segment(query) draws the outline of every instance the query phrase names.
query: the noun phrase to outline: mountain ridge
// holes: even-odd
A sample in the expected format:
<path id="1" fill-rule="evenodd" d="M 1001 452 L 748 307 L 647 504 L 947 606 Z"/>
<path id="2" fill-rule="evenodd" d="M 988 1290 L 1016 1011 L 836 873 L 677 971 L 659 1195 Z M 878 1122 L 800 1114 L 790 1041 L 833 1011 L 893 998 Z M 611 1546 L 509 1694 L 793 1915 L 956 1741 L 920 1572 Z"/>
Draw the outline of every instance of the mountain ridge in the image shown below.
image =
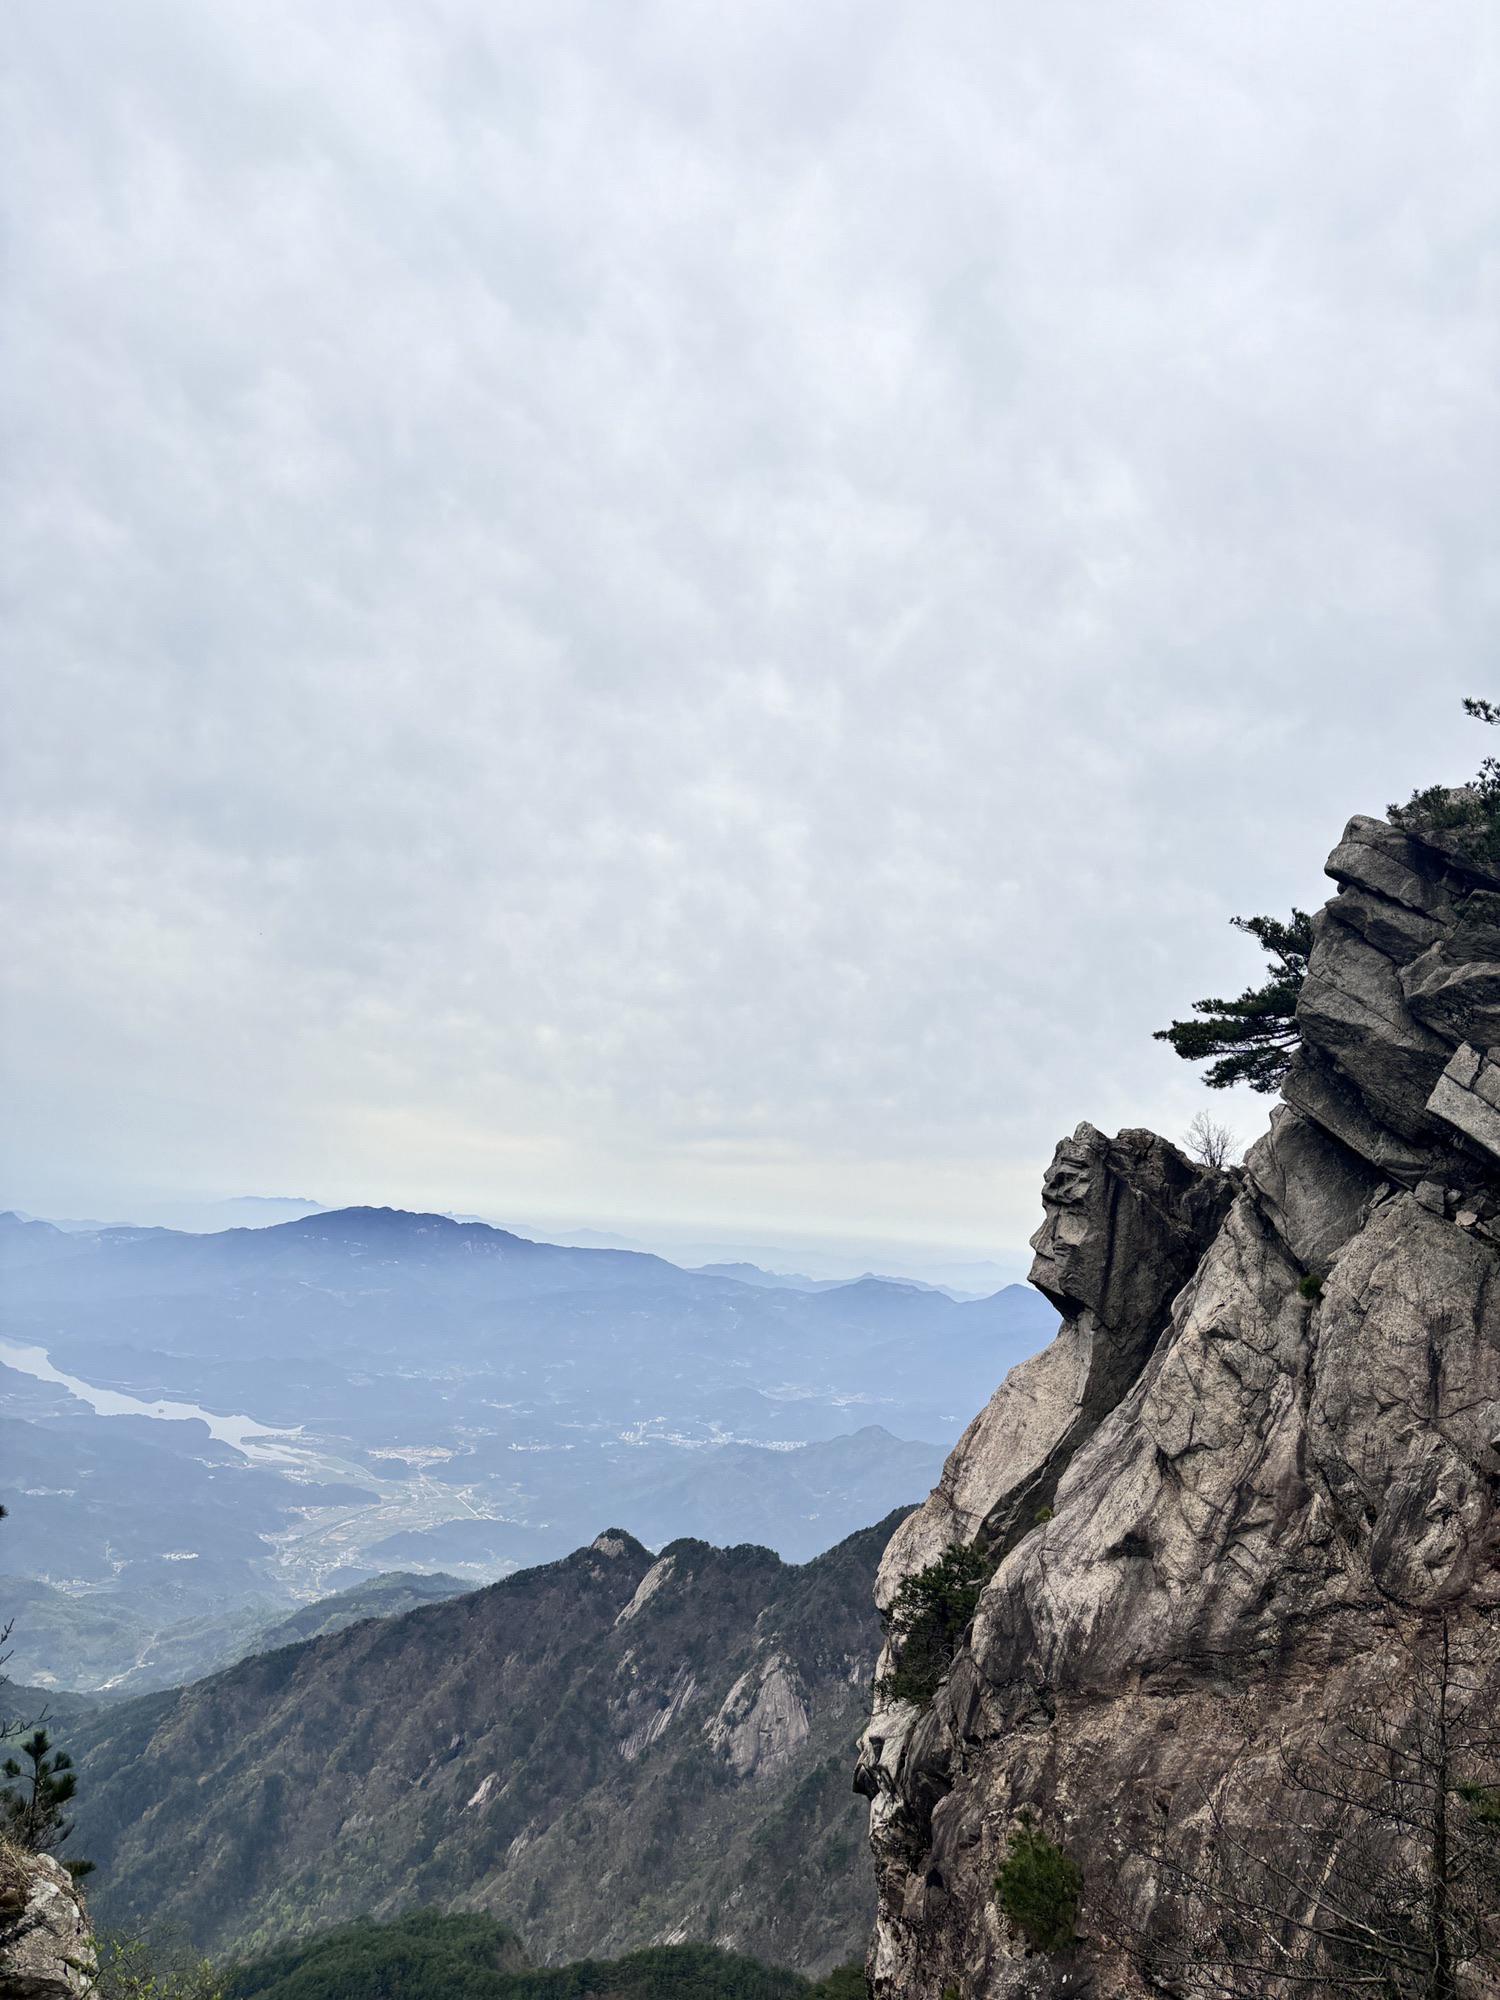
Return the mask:
<path id="1" fill-rule="evenodd" d="M 753 1543 L 722 1549 L 688 1536 L 654 1554 L 625 1529 L 606 1529 L 571 1554 L 456 1598 L 255 1656 L 192 1686 L 116 1703 L 70 1731 L 81 1774 L 77 1845 L 100 1865 L 90 1896 L 105 1923 L 184 1922 L 203 1946 L 247 1950 L 366 1912 L 381 1915 L 426 1902 L 523 1918 L 555 1958 L 608 1954 L 688 1935 L 816 1974 L 861 1951 L 873 1904 L 858 1804 L 848 1786 L 847 1746 L 860 1725 L 881 1630 L 869 1593 L 898 1512 L 798 1566 Z"/>

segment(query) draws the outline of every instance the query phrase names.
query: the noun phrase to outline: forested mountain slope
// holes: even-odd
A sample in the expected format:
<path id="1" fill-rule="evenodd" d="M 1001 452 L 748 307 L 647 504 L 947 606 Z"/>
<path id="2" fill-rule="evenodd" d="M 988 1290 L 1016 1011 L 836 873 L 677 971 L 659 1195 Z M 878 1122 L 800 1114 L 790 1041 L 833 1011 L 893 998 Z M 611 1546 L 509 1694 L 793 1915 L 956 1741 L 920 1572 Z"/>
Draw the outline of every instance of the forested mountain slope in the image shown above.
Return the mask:
<path id="1" fill-rule="evenodd" d="M 871 1596 L 876 1566 L 899 1514 L 798 1567 L 759 1547 L 677 1542 L 655 1558 L 629 1534 L 612 1530 L 575 1554 L 466 1596 L 253 1658 L 192 1688 L 121 1702 L 70 1735 L 81 1764 L 77 1848 L 97 1862 L 90 1902 L 103 1923 L 178 1922 L 213 1951 L 250 1949 L 316 1927 L 420 1904 L 490 1911 L 515 1922 L 556 1960 L 690 1937 L 814 1973 L 862 1953 L 874 1904 L 860 1806 L 849 1787 L 849 1759 L 867 1704 L 880 1631 Z"/>

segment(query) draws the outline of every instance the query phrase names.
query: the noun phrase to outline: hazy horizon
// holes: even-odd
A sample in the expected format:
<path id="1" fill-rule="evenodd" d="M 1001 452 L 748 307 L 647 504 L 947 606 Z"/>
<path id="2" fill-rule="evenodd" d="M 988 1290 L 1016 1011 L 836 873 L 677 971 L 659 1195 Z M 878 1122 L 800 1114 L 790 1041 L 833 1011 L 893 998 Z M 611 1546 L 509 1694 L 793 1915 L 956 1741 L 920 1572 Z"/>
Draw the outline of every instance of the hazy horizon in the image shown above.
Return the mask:
<path id="1" fill-rule="evenodd" d="M 344 1208 L 388 1208 L 478 1221 L 537 1240 L 567 1242 L 597 1237 L 604 1244 L 648 1251 L 690 1268 L 703 1263 L 743 1260 L 773 1272 L 821 1279 L 865 1274 L 904 1276 L 980 1293 L 1024 1281 L 1031 1259 L 1030 1247 L 939 1238 L 855 1237 L 827 1232 L 761 1229 L 752 1221 L 738 1229 L 701 1218 L 639 1215 L 485 1214 L 462 1208 L 434 1210 L 375 1196 L 328 1203 L 309 1196 L 245 1195 L 180 1199 L 126 1196 L 86 1206 L 79 1214 L 46 1213 L 30 1201 L 0 1197 L 0 1208 L 56 1224 L 160 1227 L 205 1232 L 223 1228 L 273 1225 L 285 1217 L 269 1214 L 253 1222 L 245 1211 L 255 1206 L 328 1212 Z M 215 1211 L 235 1211 L 219 1219 Z"/>
<path id="2" fill-rule="evenodd" d="M 1229 917 L 1321 901 L 1321 865 L 1349 815 L 1472 771 L 1486 747 L 1458 700 L 1495 687 L 1493 243 L 1500 186 L 1492 8 L 1382 5 L 999 9 L 799 8 L 367 6 L 63 0 L 16 14 L 6 68 L 3 554 L 12 678 L 5 761 L 7 1180 L 32 1209 L 77 1215 L 104 1197 L 285 1186 L 444 1211 L 679 1218 L 725 1230 L 1024 1245 L 1051 1147 L 1080 1120 L 1180 1133 L 1205 1102 L 1250 1138 L 1266 1102 L 1214 1099 L 1151 1033 L 1201 994 L 1241 990 L 1261 965 Z"/>

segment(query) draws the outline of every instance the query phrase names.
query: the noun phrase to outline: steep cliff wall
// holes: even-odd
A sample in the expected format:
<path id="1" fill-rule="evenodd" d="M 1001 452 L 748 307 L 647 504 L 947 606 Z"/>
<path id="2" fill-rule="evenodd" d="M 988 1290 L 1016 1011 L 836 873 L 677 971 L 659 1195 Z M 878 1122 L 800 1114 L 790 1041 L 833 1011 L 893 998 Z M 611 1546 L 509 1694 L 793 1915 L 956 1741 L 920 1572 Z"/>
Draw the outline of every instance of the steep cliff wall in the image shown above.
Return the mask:
<path id="1" fill-rule="evenodd" d="M 1149 1923 L 1162 1884 L 1140 1862 L 1166 1825 L 1205 1843 L 1232 1756 L 1270 1822 L 1286 1804 L 1286 1732 L 1350 1709 L 1392 1672 L 1400 1614 L 1446 1608 L 1477 1705 L 1495 1712 L 1500 1532 L 1500 876 L 1438 844 L 1359 817 L 1328 861 L 1339 891 L 1322 911 L 1298 1016 L 1303 1042 L 1268 1133 L 1229 1175 L 1197 1168 L 1152 1134 L 1078 1128 L 1048 1170 L 1033 1279 L 1067 1316 L 1054 1345 L 1013 1372 L 955 1449 L 936 1492 L 895 1534 L 879 1576 L 880 1603 L 953 1542 L 979 1543 L 998 1561 L 962 1648 L 931 1707 L 875 1704 L 857 1780 L 870 1797 L 880 1905 L 871 1965 L 879 2000 L 989 2000 L 989 1996 L 1192 1990 L 1146 1984 L 1119 1941 Z M 997 1902 L 994 1879 L 1024 1811 L 1083 1868 L 1078 1949 L 1058 1957 L 1030 1951 Z"/>

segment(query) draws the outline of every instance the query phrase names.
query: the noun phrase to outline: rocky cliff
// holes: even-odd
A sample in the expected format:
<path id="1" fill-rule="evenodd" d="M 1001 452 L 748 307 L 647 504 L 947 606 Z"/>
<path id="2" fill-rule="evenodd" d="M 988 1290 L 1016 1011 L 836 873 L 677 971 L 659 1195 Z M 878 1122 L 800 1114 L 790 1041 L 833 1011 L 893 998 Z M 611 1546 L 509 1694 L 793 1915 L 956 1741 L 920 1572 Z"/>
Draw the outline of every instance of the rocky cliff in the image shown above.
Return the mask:
<path id="1" fill-rule="evenodd" d="M 83 1901 L 66 1870 L 51 1856 L 22 1852 L 0 1837 L 0 2000 L 83 2000 L 95 1991 L 96 1952 Z"/>
<path id="2" fill-rule="evenodd" d="M 1160 1137 L 1129 1130 L 1110 1140 L 1086 1124 L 1059 1146 L 1047 1176 L 1032 1279 L 1066 1316 L 1054 1344 L 1012 1372 L 954 1450 L 937 1490 L 891 1539 L 876 1591 L 887 1610 L 903 1582 L 957 1542 L 978 1545 L 996 1565 L 951 1670 L 930 1707 L 875 1703 L 857 1781 L 870 1798 L 880 1906 L 870 1965 L 878 2000 L 977 2000 L 1020 1994 L 1197 1992 L 1190 1982 L 1153 1984 L 1133 1944 L 1163 1920 L 1163 1878 L 1145 1863 L 1169 1829 L 1187 1871 L 1210 1843 L 1233 1767 L 1268 1824 L 1296 1819 L 1287 1764 L 1288 1735 L 1359 1709 L 1394 1671 L 1402 1620 L 1442 1610 L 1476 1711 L 1496 1714 L 1500 1568 L 1500 873 L 1440 842 L 1357 817 L 1327 863 L 1338 891 L 1320 913 L 1298 1018 L 1302 1042 L 1268 1132 L 1230 1173 L 1196 1167 Z M 996 1874 L 1026 1815 L 1082 1869 L 1075 1948 L 1051 1955 L 1030 1947 L 995 1895 Z"/>

